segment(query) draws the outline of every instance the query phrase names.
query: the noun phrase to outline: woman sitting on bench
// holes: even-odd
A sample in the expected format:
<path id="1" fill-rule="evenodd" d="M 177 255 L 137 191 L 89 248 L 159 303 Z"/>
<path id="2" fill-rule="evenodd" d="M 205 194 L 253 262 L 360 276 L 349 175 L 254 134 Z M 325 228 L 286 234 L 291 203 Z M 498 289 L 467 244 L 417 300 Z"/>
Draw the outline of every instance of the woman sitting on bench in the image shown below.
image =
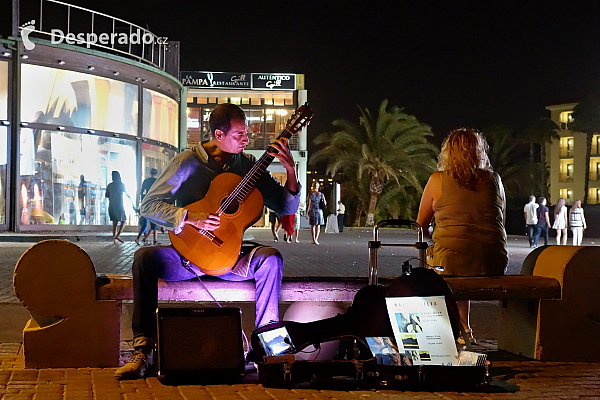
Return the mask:
<path id="1" fill-rule="evenodd" d="M 432 237 L 434 244 L 428 251 L 430 265 L 443 267 L 442 275 L 459 276 L 495 276 L 504 274 L 508 260 L 504 223 L 505 219 L 505 195 L 500 176 L 494 172 L 487 155 L 488 145 L 483 135 L 477 130 L 463 128 L 452 131 L 445 140 L 438 158 L 438 172 L 433 173 L 427 183 L 422 196 L 417 221 L 423 227 L 428 227 L 433 217 L 436 222 Z M 461 317 L 461 323 L 471 342 L 476 343 L 470 328 L 469 315 L 469 301 L 459 301 L 458 305 Z"/>

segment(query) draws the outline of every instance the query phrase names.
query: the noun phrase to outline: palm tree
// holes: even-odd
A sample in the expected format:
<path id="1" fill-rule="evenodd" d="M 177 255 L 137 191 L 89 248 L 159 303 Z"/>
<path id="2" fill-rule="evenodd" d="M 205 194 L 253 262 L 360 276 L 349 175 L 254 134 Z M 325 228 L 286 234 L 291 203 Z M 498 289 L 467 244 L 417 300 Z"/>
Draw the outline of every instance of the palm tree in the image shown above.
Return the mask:
<path id="1" fill-rule="evenodd" d="M 530 162 L 534 163 L 533 155 L 534 151 L 534 145 L 540 145 L 540 155 L 539 172 L 534 175 L 538 177 L 539 191 L 535 191 L 542 197 L 548 197 L 548 169 L 546 163 L 546 144 L 559 137 L 557 130 L 557 125 L 550 119 L 546 117 L 532 120 L 524 130 L 524 140 L 530 144 Z"/>
<path id="2" fill-rule="evenodd" d="M 345 176 L 356 175 L 356 182 L 360 182 L 364 175 L 368 178 L 368 199 L 366 226 L 374 226 L 374 217 L 379 197 L 387 184 L 391 182 L 400 187 L 413 187 L 419 195 L 422 191 L 421 180 L 435 170 L 435 161 L 436 147 L 427 141 L 427 136 L 432 136 L 431 128 L 417 120 L 414 116 L 404 113 L 402 109 L 395 106 L 389 108 L 387 99 L 380 104 L 378 116 L 374 118 L 369 110 L 360 108 L 361 115 L 359 119 L 360 128 L 344 120 L 335 120 L 332 124 L 337 129 L 334 133 L 327 132 L 320 134 L 314 140 L 314 144 L 325 146 L 314 153 L 310 160 L 312 164 L 325 161 L 327 165 L 326 173 L 332 175 L 338 172 L 343 172 Z"/>
<path id="3" fill-rule="evenodd" d="M 584 191 L 583 204 L 587 204 L 589 187 L 590 163 L 591 150 L 593 137 L 594 134 L 600 133 L 600 98 L 596 95 L 589 95 L 580 102 L 573 110 L 573 121 L 570 125 L 571 130 L 581 132 L 586 134 L 586 140 L 585 172 Z"/>
<path id="4" fill-rule="evenodd" d="M 496 172 L 501 176 L 505 188 L 507 199 L 515 196 L 523 191 L 531 180 L 530 177 L 530 165 L 526 158 L 522 157 L 523 146 L 523 142 L 518 139 L 515 133 L 511 128 L 501 125 L 495 125 L 484 130 L 485 135 L 489 145 L 488 156 L 491 164 Z"/>

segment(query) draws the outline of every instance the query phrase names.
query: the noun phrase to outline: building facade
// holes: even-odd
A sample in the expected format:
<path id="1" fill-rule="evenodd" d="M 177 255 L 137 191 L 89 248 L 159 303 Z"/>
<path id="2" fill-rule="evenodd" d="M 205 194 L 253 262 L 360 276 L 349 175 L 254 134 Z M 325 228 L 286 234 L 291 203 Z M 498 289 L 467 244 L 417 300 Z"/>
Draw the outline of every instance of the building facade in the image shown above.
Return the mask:
<path id="1" fill-rule="evenodd" d="M 179 151 L 185 132 L 182 128 L 181 100 L 184 90 L 177 77 L 179 72 L 168 67 L 172 57 L 177 58 L 173 65 L 178 65 L 178 42 L 168 46 L 157 42 L 157 36 L 133 24 L 119 30 L 119 24 L 129 24 L 115 18 L 112 25 L 113 33 L 127 31 L 146 37 L 153 45 L 113 46 L 72 40 L 56 43 L 56 34 L 49 36 L 53 28 L 52 22 L 25 25 L 20 27 L 19 34 L 0 39 L 0 230 L 18 232 L 75 230 L 106 231 L 111 222 L 108 217 L 108 201 L 105 194 L 113 170 L 119 171 L 132 202 L 125 200 L 128 224 L 137 226 L 138 195 L 142 180 L 148 177 L 151 167 L 161 171 L 168 161 Z M 110 16 L 79 8 L 78 12 L 88 13 L 97 18 Z M 68 8 L 75 7 L 60 3 L 54 3 Z"/>
<path id="2" fill-rule="evenodd" d="M 550 168 L 550 195 L 554 205 L 560 197 L 565 198 L 567 205 L 572 205 L 575 200 L 580 200 L 584 199 L 585 180 L 587 134 L 570 130 L 570 124 L 573 120 L 572 115 L 574 109 L 578 103 L 566 103 L 548 106 L 545 108 L 550 111 L 552 121 L 556 123 L 559 128 L 558 132 L 559 138 L 554 140 L 548 145 L 547 162 Z M 600 135 L 594 135 L 592 139 L 591 153 L 589 161 L 589 175 L 588 204 L 600 204 Z"/>
<path id="3" fill-rule="evenodd" d="M 208 121 L 210 113 L 218 104 L 231 103 L 239 105 L 247 115 L 249 143 L 245 150 L 259 159 L 267 148 L 284 129 L 287 121 L 298 107 L 308 101 L 308 95 L 304 83 L 304 75 L 288 73 L 219 72 L 193 71 L 181 71 L 181 83 L 186 87 L 187 109 L 187 142 L 184 147 L 190 148 L 202 142 L 210 140 L 210 132 Z M 308 155 L 307 146 L 307 128 L 303 128 L 300 132 L 289 139 L 289 145 L 296 164 L 296 172 L 302 188 L 304 199 L 307 192 L 306 183 Z M 287 177 L 285 169 L 276 159 L 268 166 L 268 171 L 284 185 Z M 257 225 L 266 225 L 266 220 L 262 219 Z"/>

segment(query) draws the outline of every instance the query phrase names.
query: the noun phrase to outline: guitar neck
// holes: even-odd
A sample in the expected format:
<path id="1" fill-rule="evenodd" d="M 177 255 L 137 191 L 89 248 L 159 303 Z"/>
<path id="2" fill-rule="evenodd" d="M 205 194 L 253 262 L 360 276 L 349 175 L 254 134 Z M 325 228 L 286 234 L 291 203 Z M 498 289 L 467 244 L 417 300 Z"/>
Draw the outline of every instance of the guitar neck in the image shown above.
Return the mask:
<path id="1" fill-rule="evenodd" d="M 268 153 L 277 153 L 276 149 L 270 145 L 269 145 L 264 153 L 257 161 L 250 171 L 246 175 L 231 194 L 231 196 L 240 202 L 244 199 L 249 192 L 253 189 L 260 178 L 266 171 L 268 167 L 274 159 L 274 156 Z M 290 138 L 293 133 L 285 129 L 277 136 L 276 140 L 283 138 Z"/>

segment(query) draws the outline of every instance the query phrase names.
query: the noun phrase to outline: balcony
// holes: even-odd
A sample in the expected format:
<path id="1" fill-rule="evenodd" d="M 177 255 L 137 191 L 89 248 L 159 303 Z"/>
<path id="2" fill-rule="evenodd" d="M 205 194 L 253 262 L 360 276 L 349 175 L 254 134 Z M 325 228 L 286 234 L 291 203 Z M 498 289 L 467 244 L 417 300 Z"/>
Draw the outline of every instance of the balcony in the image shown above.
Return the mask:
<path id="1" fill-rule="evenodd" d="M 564 183 L 573 182 L 573 176 L 569 175 L 565 173 L 561 173 L 560 175 L 559 173 L 559 182 Z"/>
<path id="2" fill-rule="evenodd" d="M 561 147 L 560 150 L 560 157 L 563 158 L 573 157 L 573 149 L 570 149 L 565 147 Z"/>

